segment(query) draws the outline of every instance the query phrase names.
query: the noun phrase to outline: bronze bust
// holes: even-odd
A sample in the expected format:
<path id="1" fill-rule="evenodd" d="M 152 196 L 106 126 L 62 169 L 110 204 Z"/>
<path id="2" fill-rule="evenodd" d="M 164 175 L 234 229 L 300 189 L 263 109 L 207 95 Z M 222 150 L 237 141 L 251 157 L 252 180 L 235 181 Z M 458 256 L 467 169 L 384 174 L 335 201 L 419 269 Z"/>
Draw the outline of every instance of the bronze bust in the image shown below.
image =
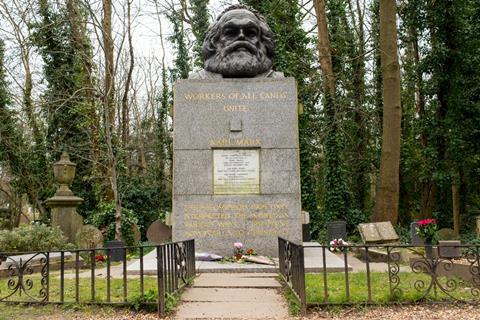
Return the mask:
<path id="1" fill-rule="evenodd" d="M 273 71 L 272 66 L 275 49 L 273 38 L 273 34 L 264 17 L 257 11 L 245 5 L 232 5 L 222 12 L 208 30 L 203 45 L 203 49 L 204 69 L 189 76 L 190 79 L 244 78 L 263 77 L 269 77 L 276 78 L 283 77 L 283 73 Z"/>

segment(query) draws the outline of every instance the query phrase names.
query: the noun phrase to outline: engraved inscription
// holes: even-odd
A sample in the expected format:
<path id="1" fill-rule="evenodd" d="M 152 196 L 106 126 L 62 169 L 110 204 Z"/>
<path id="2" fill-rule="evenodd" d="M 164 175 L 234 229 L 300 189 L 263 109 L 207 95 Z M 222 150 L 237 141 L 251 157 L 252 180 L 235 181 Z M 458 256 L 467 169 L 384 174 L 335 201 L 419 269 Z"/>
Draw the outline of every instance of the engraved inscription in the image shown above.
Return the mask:
<path id="1" fill-rule="evenodd" d="M 287 234 L 291 219 L 289 213 L 288 205 L 284 202 L 262 203 L 246 203 L 200 203 L 188 204 L 184 206 L 183 215 L 183 223 L 184 233 L 186 237 L 201 238 L 216 238 L 264 237 L 274 237 Z"/>
<path id="2" fill-rule="evenodd" d="M 214 160 L 213 167 L 214 176 L 213 178 L 214 194 L 221 195 L 244 194 L 260 194 L 260 188 L 259 155 L 259 150 L 239 150 L 217 149 L 212 151 Z"/>

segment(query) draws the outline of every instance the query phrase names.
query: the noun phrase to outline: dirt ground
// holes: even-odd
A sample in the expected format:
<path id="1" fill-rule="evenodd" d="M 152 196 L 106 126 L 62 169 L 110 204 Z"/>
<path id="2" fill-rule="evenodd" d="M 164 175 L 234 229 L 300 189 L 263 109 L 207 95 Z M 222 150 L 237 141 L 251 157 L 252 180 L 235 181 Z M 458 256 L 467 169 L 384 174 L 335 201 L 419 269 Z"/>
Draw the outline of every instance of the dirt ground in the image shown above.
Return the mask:
<path id="1" fill-rule="evenodd" d="M 307 317 L 302 319 L 333 319 L 378 320 L 391 320 L 395 319 L 402 320 L 428 320 L 441 319 L 464 320 L 469 320 L 480 319 L 480 304 L 476 305 L 467 305 L 462 304 L 458 305 L 429 305 L 407 306 L 374 307 L 362 308 L 351 308 L 333 309 L 328 311 L 322 310 L 314 311 L 310 311 Z"/>
<path id="2" fill-rule="evenodd" d="M 480 305 L 430 305 L 408 306 L 375 307 L 361 308 L 335 308 L 327 310 L 309 310 L 307 317 L 294 317 L 288 318 L 293 320 L 330 319 L 335 320 L 339 319 L 372 320 L 432 320 L 440 319 L 463 320 L 480 320 Z M 155 313 L 144 313 L 106 307 L 102 308 L 96 307 L 87 307 L 77 308 L 73 306 L 23 306 L 13 305 L 6 307 L 5 305 L 0 307 L 0 320 L 8 320 L 19 319 L 26 320 L 30 319 L 53 320 L 93 319 L 110 320 L 128 320 L 132 319 L 145 320 L 159 319 Z M 171 315 L 164 320 L 170 320 L 175 319 L 175 315 Z"/>

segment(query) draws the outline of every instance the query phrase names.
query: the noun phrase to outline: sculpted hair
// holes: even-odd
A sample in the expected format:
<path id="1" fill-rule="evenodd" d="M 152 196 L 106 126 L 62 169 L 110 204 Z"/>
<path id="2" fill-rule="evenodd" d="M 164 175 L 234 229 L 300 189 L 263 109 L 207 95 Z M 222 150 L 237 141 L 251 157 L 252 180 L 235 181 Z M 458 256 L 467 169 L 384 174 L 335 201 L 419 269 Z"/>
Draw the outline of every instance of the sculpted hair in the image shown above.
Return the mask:
<path id="1" fill-rule="evenodd" d="M 216 54 L 217 48 L 217 44 L 219 39 L 222 26 L 220 22 L 223 16 L 228 12 L 234 10 L 240 9 L 247 10 L 253 13 L 259 21 L 260 37 L 261 41 L 265 47 L 266 51 L 266 56 L 271 59 L 273 59 L 275 52 L 275 46 L 273 38 L 273 34 L 264 17 L 256 10 L 248 6 L 244 5 L 232 5 L 223 11 L 217 18 L 215 22 L 211 25 L 207 31 L 203 45 L 202 52 L 203 57 L 204 61 L 208 60 L 211 57 Z"/>

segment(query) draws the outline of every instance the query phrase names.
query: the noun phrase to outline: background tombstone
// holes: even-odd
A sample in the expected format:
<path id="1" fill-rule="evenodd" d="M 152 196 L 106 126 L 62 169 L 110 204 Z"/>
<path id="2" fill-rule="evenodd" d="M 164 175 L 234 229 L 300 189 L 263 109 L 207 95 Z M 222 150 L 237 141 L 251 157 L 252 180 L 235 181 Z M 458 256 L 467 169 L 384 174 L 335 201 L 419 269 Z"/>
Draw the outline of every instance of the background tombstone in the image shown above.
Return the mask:
<path id="1" fill-rule="evenodd" d="M 362 223 L 358 225 L 358 229 L 364 243 L 391 243 L 398 242 L 399 238 L 393 226 L 389 220 L 385 222 L 367 223 Z"/>
<path id="2" fill-rule="evenodd" d="M 417 229 L 418 229 L 416 221 L 410 223 L 410 227 L 411 243 L 414 246 L 424 246 L 425 244 L 423 240 L 417 233 Z"/>
<path id="3" fill-rule="evenodd" d="M 328 222 L 327 225 L 328 241 L 332 241 L 334 239 L 342 239 L 346 241 L 347 240 L 346 223 L 345 221 L 339 221 L 341 220 L 337 221 Z"/>
<path id="4" fill-rule="evenodd" d="M 78 248 L 85 249 L 93 249 L 103 247 L 104 238 L 100 230 L 92 225 L 83 225 L 79 230 L 76 235 L 76 243 Z"/>
<path id="5" fill-rule="evenodd" d="M 126 244 L 122 241 L 118 240 L 111 240 L 113 241 L 108 241 L 106 244 L 106 248 L 112 249 L 109 252 L 109 259 L 112 261 L 122 261 L 124 256 L 124 253 L 126 249 L 124 249 L 125 245 Z"/>
<path id="6" fill-rule="evenodd" d="M 172 232 L 171 228 L 164 223 L 159 219 L 158 219 L 152 223 L 149 227 L 147 231 L 147 238 L 151 243 L 156 244 L 161 244 L 171 239 L 172 233 Z"/>

